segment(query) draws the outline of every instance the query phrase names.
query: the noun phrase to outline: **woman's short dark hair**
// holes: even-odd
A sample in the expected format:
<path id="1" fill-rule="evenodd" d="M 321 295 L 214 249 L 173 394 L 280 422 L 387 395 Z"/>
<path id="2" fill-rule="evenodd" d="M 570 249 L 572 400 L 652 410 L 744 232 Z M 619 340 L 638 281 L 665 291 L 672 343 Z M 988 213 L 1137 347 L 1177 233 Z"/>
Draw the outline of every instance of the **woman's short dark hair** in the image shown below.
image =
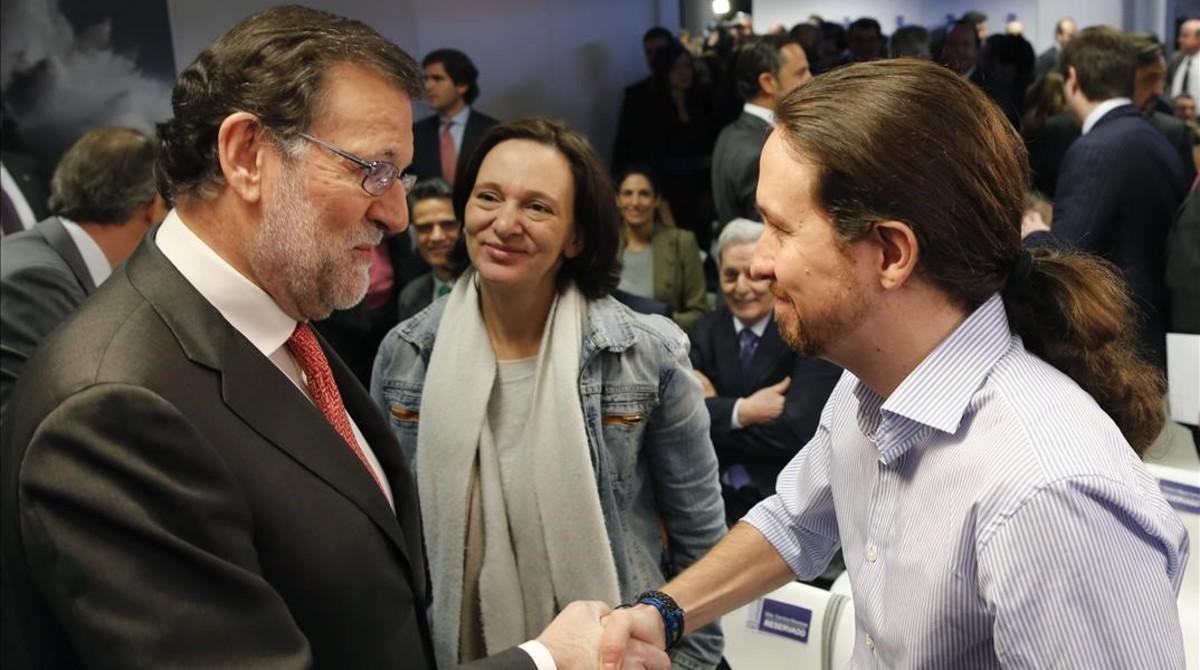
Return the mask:
<path id="1" fill-rule="evenodd" d="M 434 64 L 441 64 L 452 82 L 456 85 L 464 85 L 468 88 L 462 97 L 468 106 L 473 103 L 480 93 L 480 89 L 478 85 L 478 70 L 466 53 L 455 49 L 444 48 L 433 51 L 426 55 L 422 62 L 422 68 Z"/>
<path id="2" fill-rule="evenodd" d="M 372 70 L 415 99 L 424 93 L 421 74 L 409 55 L 362 22 L 299 6 L 280 6 L 265 10 L 238 23 L 198 56 L 178 77 L 172 95 L 173 118 L 158 126 L 161 149 L 157 172 L 160 191 L 172 199 L 212 197 L 223 181 L 217 153 L 217 131 L 226 117 L 238 111 L 253 113 L 269 129 L 286 154 L 293 155 L 300 142 L 298 135 L 309 127 L 322 110 L 327 72 L 336 65 L 353 64 Z"/>
<path id="3" fill-rule="evenodd" d="M 465 209 L 481 166 L 488 153 L 501 143 L 511 140 L 528 140 L 554 148 L 567 160 L 572 172 L 574 192 L 573 221 L 583 249 L 576 257 L 564 260 L 557 277 L 557 286 L 561 292 L 571 281 L 589 299 L 603 297 L 616 288 L 620 278 L 620 223 L 613 186 L 593 148 L 583 135 L 570 129 L 561 121 L 544 118 L 526 118 L 496 125 L 487 132 L 456 181 L 454 204 L 456 217 L 465 222 Z M 451 265 L 456 275 L 464 271 L 470 263 L 466 248 L 466 236 L 461 236 L 452 254 Z"/>

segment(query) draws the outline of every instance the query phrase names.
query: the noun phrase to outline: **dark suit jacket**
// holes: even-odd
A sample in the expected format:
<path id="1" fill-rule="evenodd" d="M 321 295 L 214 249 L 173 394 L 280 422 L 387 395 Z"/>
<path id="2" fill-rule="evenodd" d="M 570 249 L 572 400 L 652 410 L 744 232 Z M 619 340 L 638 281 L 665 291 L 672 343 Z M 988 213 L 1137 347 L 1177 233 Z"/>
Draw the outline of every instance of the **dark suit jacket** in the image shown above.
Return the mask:
<path id="1" fill-rule="evenodd" d="M 2 527 L 5 565 L 5 667 L 203 667 L 434 668 L 425 610 L 428 598 L 417 499 L 412 476 L 386 422 L 349 370 L 325 347 L 346 408 L 377 455 L 394 491 L 396 508 L 392 510 L 366 470 L 312 403 L 264 356 L 227 323 L 149 241 L 36 353 L 13 396 L 3 433 Z M 478 667 L 533 668 L 530 658 L 514 648 Z"/>
<path id="2" fill-rule="evenodd" d="M 742 217 L 758 221 L 760 217 L 755 207 L 755 199 L 759 170 L 759 161 L 762 149 L 771 130 L 770 124 L 758 117 L 744 111 L 736 120 L 721 131 L 713 153 L 712 183 L 719 228 L 723 228 L 732 219 Z"/>
<path id="3" fill-rule="evenodd" d="M 1076 140 L 1067 152 L 1058 180 L 1051 234 L 1031 234 L 1025 241 L 1031 246 L 1060 243 L 1099 255 L 1115 263 L 1123 275 L 1139 312 L 1138 337 L 1144 354 L 1161 367 L 1165 367 L 1165 338 L 1169 309 L 1165 278 L 1166 236 L 1187 190 L 1183 167 L 1173 146 L 1130 104 L 1111 110 L 1085 135 Z"/>
<path id="4" fill-rule="evenodd" d="M 823 408 L 842 371 L 839 367 L 820 359 L 802 357 L 789 348 L 781 338 L 774 318 L 769 322 L 755 351 L 749 377 L 742 375 L 740 364 L 740 347 L 731 312 L 724 305 L 700 318 L 690 333 L 692 346 L 690 356 L 694 368 L 707 376 L 717 390 L 717 397 L 706 399 L 711 419 L 711 435 L 723 472 L 736 463 L 746 467 L 759 494 L 764 498 L 775 492 L 775 481 L 780 471 L 814 434 Z M 736 400 L 791 376 L 783 414 L 771 422 L 735 430 L 731 429 L 732 410 Z"/>
<path id="5" fill-rule="evenodd" d="M 1171 294 L 1171 332 L 1200 334 L 1200 194 L 1200 190 L 1194 190 L 1187 198 L 1180 211 L 1168 238 L 1167 269 L 1166 281 Z"/>
<path id="6" fill-rule="evenodd" d="M 422 179 L 437 177 L 443 177 L 440 156 L 440 117 L 435 114 L 414 123 L 414 156 L 413 163 L 409 171 Z M 487 131 L 497 124 L 497 120 L 472 108 L 464 129 L 464 133 L 456 164 L 456 174 L 462 174 L 469 159 Z"/>
<path id="7" fill-rule="evenodd" d="M 1169 97 L 1172 93 L 1172 89 L 1178 67 L 1183 63 L 1187 56 L 1183 51 L 1177 51 L 1169 58 L 1165 81 L 1165 92 Z M 1200 57 L 1199 53 L 1196 57 Z"/>
<path id="8" fill-rule="evenodd" d="M 1159 111 L 1155 111 L 1146 116 L 1150 124 L 1159 130 L 1168 140 L 1179 156 L 1184 169 L 1185 183 L 1190 185 L 1195 178 L 1196 174 L 1194 153 L 1194 141 L 1190 130 L 1184 121 L 1173 116 Z"/>
<path id="9" fill-rule="evenodd" d="M 34 228 L 0 239 L 0 422 L 12 390 L 28 359 L 51 331 L 72 313 L 95 289 L 91 275 L 73 239 L 57 216 L 40 221 Z"/>

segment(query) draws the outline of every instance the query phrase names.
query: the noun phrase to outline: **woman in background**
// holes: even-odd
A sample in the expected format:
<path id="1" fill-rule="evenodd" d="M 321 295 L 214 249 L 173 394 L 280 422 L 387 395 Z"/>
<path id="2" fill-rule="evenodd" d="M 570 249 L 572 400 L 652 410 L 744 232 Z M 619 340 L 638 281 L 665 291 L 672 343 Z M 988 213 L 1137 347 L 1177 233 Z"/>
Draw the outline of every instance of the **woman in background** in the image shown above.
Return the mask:
<path id="1" fill-rule="evenodd" d="M 623 225 L 622 267 L 619 286 L 622 291 L 665 303 L 676 323 L 687 331 L 708 309 L 706 287 L 697 240 L 691 232 L 662 224 L 658 216 L 661 201 L 656 179 L 647 167 L 631 166 L 623 171 L 618 179 L 617 201 Z"/>
<path id="2" fill-rule="evenodd" d="M 416 469 L 433 593 L 431 623 L 438 666 L 450 668 L 535 637 L 559 609 L 576 599 L 626 603 L 692 563 L 714 545 L 724 531 L 723 509 L 702 389 L 689 364 L 687 337 L 668 320 L 634 314 L 608 295 L 617 283 L 620 230 L 611 183 L 585 138 L 556 122 L 536 119 L 500 124 L 487 133 L 460 178 L 454 209 L 465 225 L 455 253 L 459 277 L 449 296 L 396 327 L 385 338 L 375 362 L 371 390 Z M 673 652 L 682 668 L 714 668 L 722 655 L 720 630 L 707 627 L 688 636 Z"/>

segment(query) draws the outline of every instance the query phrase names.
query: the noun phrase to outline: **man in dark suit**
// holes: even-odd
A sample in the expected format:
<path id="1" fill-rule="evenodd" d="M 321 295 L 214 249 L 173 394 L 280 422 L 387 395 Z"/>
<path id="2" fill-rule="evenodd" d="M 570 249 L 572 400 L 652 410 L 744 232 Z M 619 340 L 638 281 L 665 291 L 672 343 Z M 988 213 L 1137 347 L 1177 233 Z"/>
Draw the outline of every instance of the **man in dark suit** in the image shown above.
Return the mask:
<path id="1" fill-rule="evenodd" d="M 174 117 L 162 125 L 159 176 L 177 207 L 102 288 L 32 358 L 12 397 L 1 443 L 5 667 L 320 667 L 433 669 L 432 646 L 425 614 L 428 596 L 415 485 L 387 422 L 349 371 L 307 323 L 358 302 L 367 291 L 370 250 L 386 229 L 401 231 L 408 224 L 400 166 L 412 156 L 411 98 L 421 92 L 419 69 L 405 53 L 362 23 L 290 5 L 269 9 L 234 26 L 181 73 L 173 95 Z M 561 667 L 594 667 L 603 605 L 570 606 L 541 638 L 475 663 L 470 667 L 532 670 L 552 659 Z"/>
<path id="2" fill-rule="evenodd" d="M 421 257 L 429 267 L 430 271 L 413 279 L 404 287 L 399 296 L 399 321 L 406 320 L 429 305 L 438 298 L 450 292 L 454 280 L 450 255 L 460 236 L 461 223 L 455 216 L 453 204 L 453 188 L 444 180 L 436 178 L 418 183 L 410 193 L 408 199 L 417 249 Z"/>
<path id="3" fill-rule="evenodd" d="M 456 174 L 460 174 L 486 131 L 497 123 L 495 119 L 470 107 L 479 94 L 478 71 L 466 53 L 452 49 L 438 49 L 428 54 L 422 62 L 426 100 L 436 113 L 414 124 L 414 156 L 410 171 L 421 179 L 441 177 L 454 186 Z"/>
<path id="4" fill-rule="evenodd" d="M 1200 97 L 1200 19 L 1193 18 L 1183 21 L 1179 26 L 1177 38 L 1178 49 L 1170 60 L 1166 78 L 1170 93 L 1170 97 L 1174 98 L 1182 93 L 1187 93 L 1194 97 Z"/>
<path id="5" fill-rule="evenodd" d="M 704 385 L 711 422 L 711 435 L 720 463 L 722 489 L 728 525 L 732 526 L 757 503 L 775 492 L 775 480 L 782 469 L 814 433 L 825 402 L 841 374 L 841 369 L 823 360 L 798 356 L 781 338 L 771 313 L 774 299 L 767 282 L 755 280 L 750 273 L 750 261 L 764 225 L 744 219 L 736 219 L 727 225 L 717 242 L 716 252 L 719 263 L 719 281 L 725 304 L 702 317 L 691 330 L 691 360 Z"/>
<path id="6" fill-rule="evenodd" d="M 1060 242 L 1102 256 L 1121 269 L 1137 309 L 1140 345 L 1147 358 L 1165 369 L 1165 338 L 1169 309 L 1165 275 L 1166 236 L 1187 188 L 1180 157 L 1165 138 L 1149 124 L 1132 104 L 1137 50 L 1130 37 L 1106 26 L 1083 29 L 1065 48 L 1060 63 L 1069 108 L 1082 123 L 1082 136 L 1070 146 L 1060 171 L 1054 207 L 1052 235 L 1041 231 L 1025 238 L 1032 245 Z"/>
<path id="7" fill-rule="evenodd" d="M 55 170 L 49 204 L 57 215 L 46 219 L 31 229 L 0 239 L 0 420 L 22 368 L 39 344 L 91 294 L 132 252 L 150 228 L 160 222 L 165 214 L 164 202 L 157 192 L 154 172 L 156 141 L 136 131 L 120 128 L 90 130 L 66 152 Z"/>
<path id="8" fill-rule="evenodd" d="M 1054 45 L 1039 55 L 1035 63 L 1035 77 L 1040 79 L 1055 68 L 1062 49 L 1074 36 L 1077 31 L 1077 26 L 1073 19 L 1065 17 L 1055 23 Z"/>
<path id="9" fill-rule="evenodd" d="M 625 88 L 619 112 L 612 157 L 613 174 L 618 174 L 632 163 L 638 162 L 642 147 L 637 146 L 637 142 L 648 135 L 647 125 L 650 119 L 646 111 L 651 99 L 652 77 L 648 76 Z M 645 32 L 642 39 L 642 48 L 648 70 L 653 69 L 654 56 L 658 51 L 677 39 L 666 27 L 654 26 Z"/>
<path id="10" fill-rule="evenodd" d="M 1163 48 L 1157 37 L 1150 33 L 1131 35 L 1137 54 L 1133 103 L 1143 114 L 1148 121 L 1164 135 L 1177 152 L 1183 165 L 1186 183 L 1190 184 L 1196 176 L 1193 136 L 1186 123 L 1174 116 L 1171 105 L 1164 100 L 1166 63 Z"/>
<path id="11" fill-rule="evenodd" d="M 799 43 L 787 35 L 767 35 L 739 47 L 734 61 L 734 77 L 738 95 L 745 101 L 742 114 L 720 132 L 713 154 L 712 183 L 719 228 L 735 218 L 760 219 L 755 204 L 759 158 L 773 123 L 775 103 L 786 93 L 811 78 L 809 63 Z"/>

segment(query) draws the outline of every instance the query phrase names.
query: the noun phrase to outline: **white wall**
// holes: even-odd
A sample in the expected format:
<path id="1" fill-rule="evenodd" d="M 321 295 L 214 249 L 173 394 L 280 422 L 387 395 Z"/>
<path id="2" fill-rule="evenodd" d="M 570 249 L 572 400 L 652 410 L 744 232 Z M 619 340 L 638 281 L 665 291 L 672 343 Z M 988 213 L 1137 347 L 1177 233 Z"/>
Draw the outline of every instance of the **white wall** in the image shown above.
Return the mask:
<path id="1" fill-rule="evenodd" d="M 479 70 L 481 94 L 474 106 L 503 120 L 528 115 L 549 115 L 565 119 L 571 126 L 586 133 L 604 159 L 609 156 L 623 87 L 646 75 L 640 42 L 642 33 L 651 25 L 679 26 L 679 4 L 673 0 L 510 0 L 500 3 L 487 0 L 398 0 L 387 2 L 368 0 L 307 0 L 308 5 L 365 21 L 419 60 L 425 53 L 440 47 L 455 47 L 469 54 Z M 183 69 L 206 45 L 239 20 L 260 9 L 279 3 L 262 0 L 169 0 L 177 67 Z M 428 110 L 418 104 L 418 119 Z"/>

